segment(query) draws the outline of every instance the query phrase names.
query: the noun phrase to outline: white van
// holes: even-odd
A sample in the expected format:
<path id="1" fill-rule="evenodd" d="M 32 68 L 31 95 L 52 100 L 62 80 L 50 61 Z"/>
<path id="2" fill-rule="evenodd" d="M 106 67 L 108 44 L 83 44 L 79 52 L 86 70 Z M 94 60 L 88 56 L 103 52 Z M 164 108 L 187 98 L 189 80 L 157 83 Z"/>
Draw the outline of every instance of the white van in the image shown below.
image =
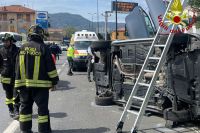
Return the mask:
<path id="1" fill-rule="evenodd" d="M 18 42 L 15 43 L 17 47 L 21 47 L 23 38 L 23 36 L 17 33 L 13 32 L 0 32 L 0 45 L 3 45 L 1 41 L 2 40 L 2 36 L 3 38 L 6 33 L 13 35 L 14 39 Z"/>
<path id="2" fill-rule="evenodd" d="M 74 47 L 75 51 L 74 58 L 73 70 L 77 69 L 81 67 L 86 67 L 87 59 L 87 52 L 88 48 L 91 44 L 93 41 L 97 41 L 99 40 L 96 33 L 91 31 L 83 30 L 81 31 L 79 31 L 75 32 L 74 37 Z"/>

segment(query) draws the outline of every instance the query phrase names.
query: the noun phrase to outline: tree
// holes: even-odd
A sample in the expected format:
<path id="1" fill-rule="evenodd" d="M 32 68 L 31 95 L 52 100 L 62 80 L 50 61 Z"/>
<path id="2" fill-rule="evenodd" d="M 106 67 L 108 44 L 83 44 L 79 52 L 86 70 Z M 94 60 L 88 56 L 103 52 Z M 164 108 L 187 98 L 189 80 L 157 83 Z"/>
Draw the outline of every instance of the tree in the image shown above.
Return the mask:
<path id="1" fill-rule="evenodd" d="M 196 10 L 194 11 L 200 12 L 200 1 L 198 0 L 189 0 L 188 3 L 191 7 L 192 8 Z"/>
<path id="2" fill-rule="evenodd" d="M 71 26 L 65 26 L 67 27 L 63 28 L 63 36 L 69 38 L 71 38 L 72 34 L 77 30 L 73 27 Z"/>
<path id="3" fill-rule="evenodd" d="M 195 12 L 200 12 L 200 0 L 189 0 L 188 3 Z M 196 24 L 195 24 L 197 28 L 200 28 L 200 15 L 199 17 L 198 15 L 197 20 Z"/>

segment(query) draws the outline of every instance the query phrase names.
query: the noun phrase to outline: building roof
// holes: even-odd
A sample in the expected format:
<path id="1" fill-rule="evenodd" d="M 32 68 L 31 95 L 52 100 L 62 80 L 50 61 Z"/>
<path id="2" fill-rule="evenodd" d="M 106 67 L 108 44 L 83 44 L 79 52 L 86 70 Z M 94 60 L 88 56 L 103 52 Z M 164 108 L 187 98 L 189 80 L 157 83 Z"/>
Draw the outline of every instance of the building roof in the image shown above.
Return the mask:
<path id="1" fill-rule="evenodd" d="M 29 8 L 19 5 L 12 5 L 8 6 L 1 6 L 0 8 L 0 12 L 4 12 L 17 13 L 35 13 L 35 10 Z"/>

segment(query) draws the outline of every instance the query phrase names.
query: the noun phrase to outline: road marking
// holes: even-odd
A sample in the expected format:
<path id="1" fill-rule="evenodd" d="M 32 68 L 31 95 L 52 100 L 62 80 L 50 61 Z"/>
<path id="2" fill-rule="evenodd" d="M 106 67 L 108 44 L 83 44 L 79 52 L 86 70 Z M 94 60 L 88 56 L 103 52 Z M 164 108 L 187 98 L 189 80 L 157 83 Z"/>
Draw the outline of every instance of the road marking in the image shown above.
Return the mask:
<path id="1" fill-rule="evenodd" d="M 60 74 L 61 70 L 65 67 L 66 63 L 66 61 L 61 67 L 61 68 L 57 70 L 58 76 Z"/>
<path id="2" fill-rule="evenodd" d="M 4 133 L 14 133 L 17 129 L 19 126 L 19 122 L 16 120 L 12 121 L 12 123 L 6 128 L 7 129 L 2 132 Z"/>
<path id="3" fill-rule="evenodd" d="M 58 74 L 59 75 L 63 68 L 63 66 L 64 68 L 67 63 L 65 62 L 61 67 L 61 68 L 57 70 Z"/>
<path id="4" fill-rule="evenodd" d="M 7 129 L 2 132 L 4 133 L 13 133 L 17 130 L 19 126 L 19 122 L 17 120 L 13 120 L 11 124 L 6 128 Z M 57 74 L 58 72 L 58 76 L 59 75 L 61 71 L 66 64 L 66 61 L 59 70 L 58 68 Z"/>

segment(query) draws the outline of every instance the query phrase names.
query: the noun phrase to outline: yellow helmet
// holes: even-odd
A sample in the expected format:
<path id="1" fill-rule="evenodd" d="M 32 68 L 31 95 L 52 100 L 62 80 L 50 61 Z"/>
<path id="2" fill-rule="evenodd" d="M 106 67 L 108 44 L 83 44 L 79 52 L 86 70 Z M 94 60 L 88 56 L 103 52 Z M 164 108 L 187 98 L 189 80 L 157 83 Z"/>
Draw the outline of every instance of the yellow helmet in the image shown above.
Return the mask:
<path id="1" fill-rule="evenodd" d="M 44 35 L 44 31 L 42 27 L 38 25 L 33 25 L 29 28 L 28 33 L 28 37 L 35 36 L 33 35 L 40 36 L 43 40 L 45 33 Z"/>

